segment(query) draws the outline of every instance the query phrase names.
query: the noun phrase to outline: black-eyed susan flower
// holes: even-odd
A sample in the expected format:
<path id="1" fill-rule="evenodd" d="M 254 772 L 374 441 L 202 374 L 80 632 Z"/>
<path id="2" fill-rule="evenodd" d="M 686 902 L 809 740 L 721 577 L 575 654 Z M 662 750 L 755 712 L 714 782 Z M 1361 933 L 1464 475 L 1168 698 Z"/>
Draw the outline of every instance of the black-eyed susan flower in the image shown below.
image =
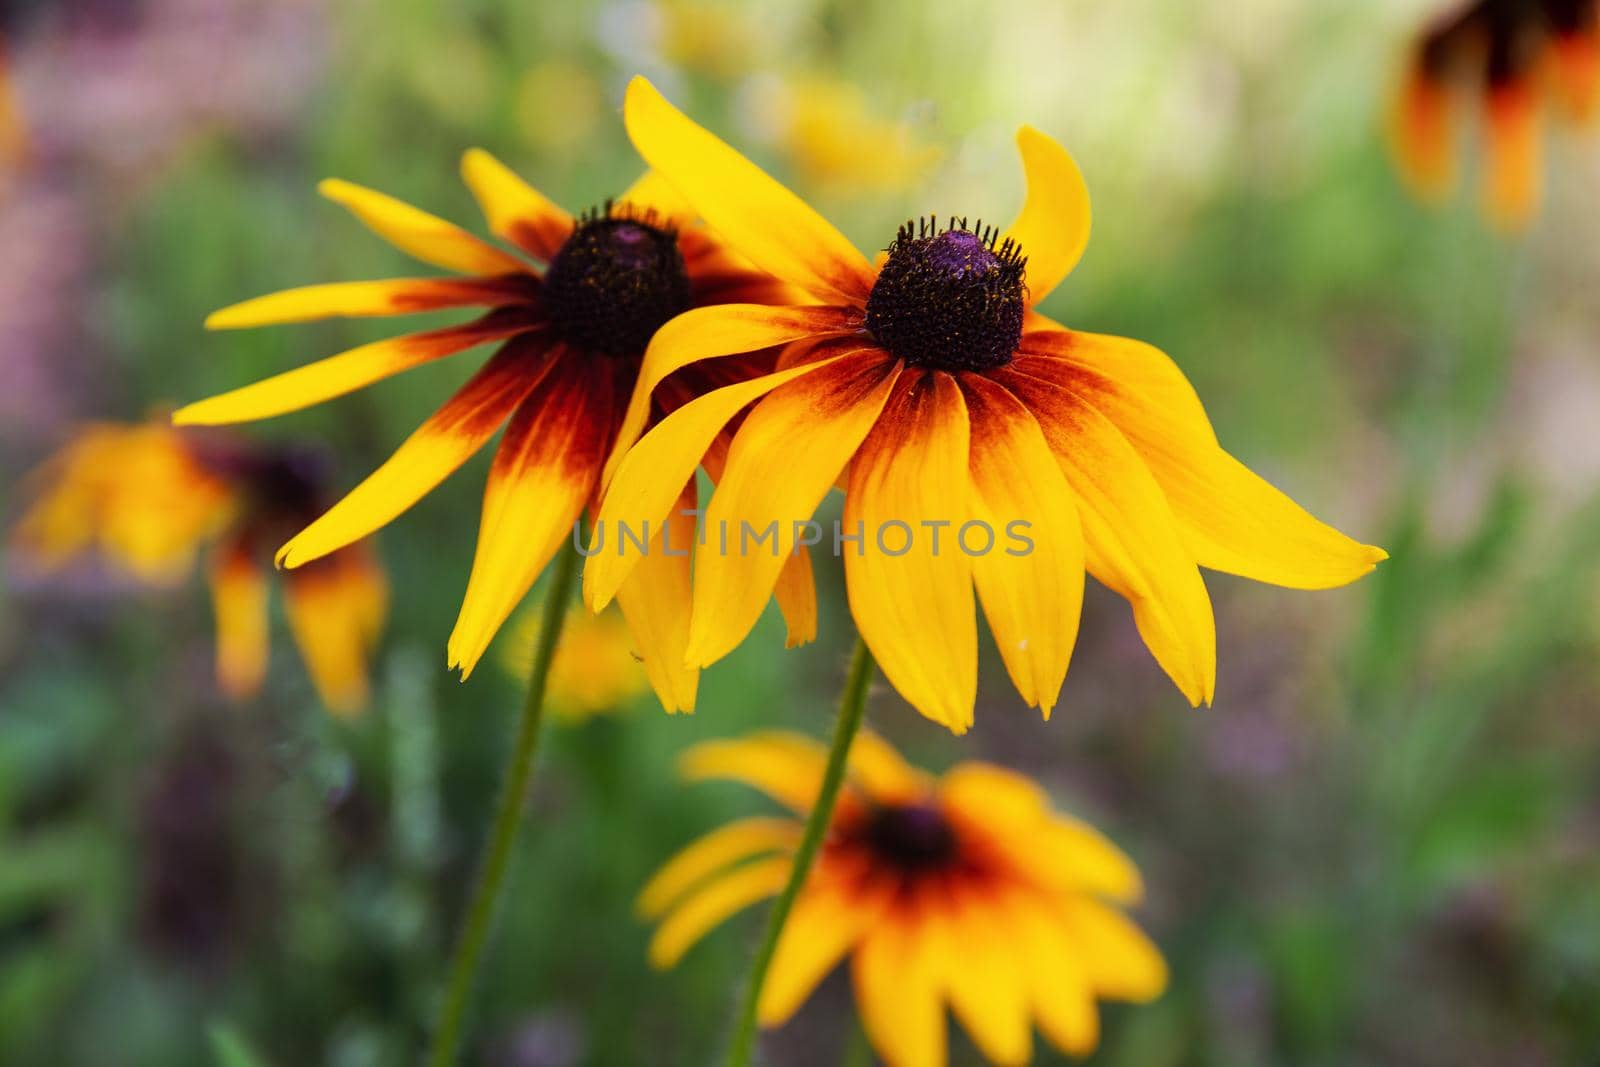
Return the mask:
<path id="1" fill-rule="evenodd" d="M 687 312 L 662 328 L 649 348 L 618 446 L 639 443 L 615 465 L 600 523 L 656 521 L 669 513 L 680 483 L 731 419 L 752 403 L 728 446 L 719 484 L 703 516 L 709 537 L 777 526 L 754 552 L 745 541 L 696 556 L 688 663 L 707 666 L 737 646 L 751 628 L 819 501 L 837 481 L 846 491 L 841 539 L 851 614 L 887 678 L 921 712 L 960 733 L 971 723 L 978 675 L 974 585 L 1008 671 L 1022 697 L 1048 713 L 1057 700 L 1076 636 L 1086 570 L 1128 599 L 1148 648 L 1193 704 L 1211 701 L 1215 674 L 1215 626 L 1200 566 L 1294 588 L 1339 586 L 1365 574 L 1386 555 L 1321 523 L 1222 449 L 1190 384 L 1166 355 L 1141 342 L 1068 330 L 1033 309 L 1077 263 L 1089 234 L 1089 200 L 1079 169 L 1063 148 L 1031 127 L 1017 136 L 1029 185 L 1024 209 L 1003 235 L 965 222 L 907 224 L 876 267 L 799 199 L 636 78 L 627 95 L 626 120 L 636 147 L 734 249 L 821 301 L 815 306 L 730 305 Z M 655 386 L 687 360 L 787 344 L 775 373 L 708 393 L 669 415 L 643 437 Z M 641 555 L 608 551 L 588 561 L 584 588 L 593 608 L 608 603 Z"/>
<path id="2" fill-rule="evenodd" d="M 1412 49 L 1394 109 L 1390 133 L 1401 174 L 1420 196 L 1434 201 L 1447 196 L 1456 184 L 1456 149 L 1463 111 L 1481 106 L 1485 170 L 1482 181 L 1485 208 L 1496 224 L 1515 229 L 1527 223 L 1538 210 L 1542 178 L 1542 127 L 1549 105 L 1570 122 L 1592 119 L 1600 100 L 1600 4 L 1593 0 L 1479 0 L 1442 18 L 1423 32 Z"/>
<path id="3" fill-rule="evenodd" d="M 616 610 L 593 614 L 574 606 L 567 616 L 549 671 L 545 698 L 550 711 L 559 719 L 576 722 L 624 708 L 649 685 L 631 632 Z M 532 667 L 532 653 L 540 627 L 539 612 L 528 611 L 511 625 L 515 639 L 505 643 L 503 661 L 507 670 L 520 680 L 527 681 Z"/>
<path id="4" fill-rule="evenodd" d="M 874 1048 L 890 1067 L 941 1067 L 946 1061 L 946 1004 L 988 1060 L 1006 1066 L 1030 1061 L 1033 1026 L 1055 1047 L 1076 1056 L 1093 1050 L 1099 1035 L 1097 1000 L 1148 1001 L 1162 993 L 1167 971 L 1159 952 L 1121 910 L 1142 896 L 1141 876 L 1129 858 L 1089 825 L 1053 810 L 1046 793 L 1028 778 L 982 762 L 960 763 L 937 779 L 911 767 L 880 738 L 862 733 L 851 751 L 848 778 L 816 863 L 801 890 L 779 941 L 757 1009 L 763 1026 L 781 1026 L 833 968 L 848 956 L 861 1020 Z M 787 879 L 802 825 L 793 817 L 758 816 L 732 822 L 687 846 L 658 872 L 638 897 L 640 914 L 659 923 L 648 952 L 655 967 L 671 967 L 707 932 L 745 907 L 780 891 Z M 801 735 L 765 732 L 741 740 L 704 743 L 685 752 L 681 770 L 692 780 L 727 779 L 751 784 L 802 818 L 811 808 L 824 773 L 824 749 Z"/>
<path id="5" fill-rule="evenodd" d="M 211 328 L 234 328 L 344 316 L 385 316 L 447 308 L 486 307 L 490 311 L 468 323 L 378 341 L 184 408 L 174 416 L 179 424 L 219 424 L 266 418 L 332 399 L 422 364 L 490 342 L 498 346 L 491 358 L 367 479 L 278 550 L 279 565 L 298 568 L 374 531 L 405 511 L 475 454 L 505 425 L 488 478 L 474 563 L 448 650 L 448 663 L 469 675 L 498 630 L 594 499 L 647 343 L 660 325 L 686 309 L 723 302 L 783 299 L 787 289 L 714 242 L 660 180 L 647 175 L 613 203 L 574 218 L 482 150 L 472 150 L 462 160 L 462 176 L 483 209 L 490 230 L 515 253 L 383 194 L 342 181 L 324 181 L 320 190 L 402 251 L 458 275 L 315 285 L 267 295 L 216 312 L 207 320 Z M 692 709 L 698 673 L 684 666 L 689 578 L 685 547 L 693 541 L 694 517 L 675 514 L 661 550 L 618 591 L 618 600 L 639 644 L 652 684 L 668 710 Z M 719 363 L 686 369 L 657 397 L 656 415 L 706 390 L 750 375 L 752 366 Z M 815 613 L 808 563 L 800 559 L 779 594 L 795 641 L 810 639 Z M 695 489 L 691 470 L 673 491 L 684 509 L 693 509 Z"/>
<path id="6" fill-rule="evenodd" d="M 142 582 L 173 582 L 191 571 L 202 548 L 208 551 L 207 571 L 215 613 L 217 681 L 235 699 L 257 693 L 265 676 L 269 646 L 269 592 L 266 563 L 272 543 L 316 514 L 323 503 L 321 463 L 313 454 L 287 448 L 256 446 L 215 435 L 156 425 L 95 424 L 87 427 L 30 477 L 33 501 L 12 531 L 12 546 L 23 566 L 49 573 L 91 553 Z M 358 711 L 367 702 L 367 662 L 387 613 L 387 581 L 366 544 L 354 544 L 285 578 L 285 609 L 293 637 L 321 698 L 332 711 Z"/>

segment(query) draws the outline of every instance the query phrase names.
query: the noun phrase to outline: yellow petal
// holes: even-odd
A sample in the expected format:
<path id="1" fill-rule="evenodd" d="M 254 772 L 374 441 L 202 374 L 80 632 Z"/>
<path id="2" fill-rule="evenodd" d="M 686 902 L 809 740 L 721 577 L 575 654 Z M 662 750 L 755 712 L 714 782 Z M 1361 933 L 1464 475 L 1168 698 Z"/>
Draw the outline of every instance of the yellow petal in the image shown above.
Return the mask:
<path id="1" fill-rule="evenodd" d="M 739 782 L 755 788 L 800 814 L 809 814 L 819 788 L 825 762 L 825 751 L 822 746 L 803 735 L 782 731 L 762 731 L 734 740 L 703 742 L 688 749 L 678 758 L 681 776 L 690 781 L 723 780 Z"/>
<path id="2" fill-rule="evenodd" d="M 1125 916 L 1101 903 L 1082 897 L 1063 899 L 1060 906 L 1068 937 L 1079 947 L 1087 978 L 1098 997 L 1143 1003 L 1156 999 L 1165 990 L 1168 978 L 1167 966 L 1159 951 L 1146 935 Z"/>
<path id="3" fill-rule="evenodd" d="M 172 415 L 174 425 L 218 425 L 263 419 L 313 406 L 442 357 L 455 354 L 487 342 L 506 338 L 528 330 L 531 322 L 519 313 L 508 316 L 492 314 L 477 322 L 377 341 L 181 408 Z"/>
<path id="4" fill-rule="evenodd" d="M 1027 975 L 1020 959 L 1019 935 L 1006 908 L 986 892 L 953 883 L 945 894 L 944 907 L 933 921 L 938 926 L 943 985 L 955 1015 L 986 1059 L 1000 1067 L 1024 1067 L 1032 1058 L 1032 1032 Z"/>
<path id="5" fill-rule="evenodd" d="M 1158 662 L 1193 704 L 1210 703 L 1215 685 L 1215 628 L 1209 598 L 1192 556 L 1181 540 L 1167 500 L 1142 460 L 1112 423 L 1079 396 L 1041 379 L 1008 370 L 990 372 L 1033 412 L 1078 499 L 1090 573 L 1129 600 L 1141 635 Z"/>
<path id="6" fill-rule="evenodd" d="M 825 877 L 820 868 L 798 895 L 775 950 L 758 1005 L 758 1022 L 765 1027 L 775 1027 L 787 1021 L 815 988 L 876 923 L 890 899 L 890 888 L 880 882 L 858 886 Z"/>
<path id="7" fill-rule="evenodd" d="M 464 154 L 461 163 L 461 174 L 481 208 L 491 232 L 544 261 L 552 259 L 573 231 L 575 223 L 570 214 L 527 184 L 523 179 L 493 156 L 481 148 L 472 148 Z"/>
<path id="8" fill-rule="evenodd" d="M 702 462 L 713 441 L 731 419 L 747 405 L 788 382 L 821 369 L 827 362 L 799 366 L 709 392 L 676 410 L 654 427 L 619 463 L 607 487 L 584 569 L 584 597 L 595 612 L 608 604 L 642 554 L 622 533 L 624 526 L 640 539 L 670 512 L 681 488 Z"/>
<path id="9" fill-rule="evenodd" d="M 668 101 L 643 77 L 635 77 L 628 87 L 624 109 L 625 123 L 632 143 L 649 165 L 668 179 L 727 242 L 762 269 L 823 299 L 835 298 L 862 305 L 875 277 L 865 258 L 837 230 L 796 196 L 713 134 L 694 123 Z"/>
<path id="10" fill-rule="evenodd" d="M 494 275 L 524 272 L 528 269 L 523 262 L 476 237 L 455 225 L 385 194 L 340 179 L 328 179 L 318 184 L 318 190 L 325 197 L 347 208 L 380 237 L 417 259 L 444 269 L 471 275 Z"/>
<path id="11" fill-rule="evenodd" d="M 223 692 L 232 699 L 244 699 L 258 692 L 264 679 L 269 655 L 268 588 L 265 575 L 243 546 L 221 546 L 213 556 L 209 575 L 216 629 L 216 675 Z"/>
<path id="12" fill-rule="evenodd" d="M 989 547 L 971 560 L 977 591 L 1006 668 L 1023 699 L 1048 717 L 1058 698 L 1077 637 L 1083 597 L 1085 565 L 1082 534 L 1074 497 L 1033 416 L 1005 388 L 977 375 L 963 375 L 961 382 L 971 421 L 970 468 L 977 518 L 987 523 L 988 534 L 977 530 L 974 548 Z M 1013 537 L 1015 533 L 1027 538 L 1027 545 Z"/>
<path id="13" fill-rule="evenodd" d="M 1391 145 L 1400 174 L 1417 195 L 1430 202 L 1436 202 L 1447 196 L 1456 183 L 1455 143 L 1457 130 L 1454 102 L 1449 86 L 1442 84 L 1425 70 L 1420 55 L 1413 58 L 1391 110 L 1389 129 Z"/>
<path id="14" fill-rule="evenodd" d="M 954 545 L 953 533 L 971 518 L 968 484 L 969 423 L 965 405 L 954 379 L 943 372 L 907 371 L 895 384 L 894 394 L 852 463 L 843 516 L 844 535 L 864 534 L 861 546 L 843 545 L 849 604 L 860 633 L 889 681 L 915 709 L 959 734 L 970 726 L 976 694 L 977 646 L 971 559 Z M 935 549 L 936 529 L 926 523 L 945 523 Z"/>
<path id="15" fill-rule="evenodd" d="M 787 881 L 792 864 L 788 857 L 776 857 L 753 862 L 707 884 L 691 894 L 661 923 L 649 945 L 648 956 L 651 965 L 659 969 L 671 968 L 707 932 L 737 912 L 760 900 L 777 894 Z"/>
<path id="16" fill-rule="evenodd" d="M 235 329 L 265 325 L 305 322 L 334 317 L 377 317 L 417 313 L 464 306 L 498 307 L 531 302 L 537 296 L 530 277 L 515 276 L 477 279 L 398 279 L 333 283 L 299 287 L 260 296 L 215 311 L 205 320 L 207 329 Z"/>
<path id="17" fill-rule="evenodd" d="M 447 646 L 447 663 L 468 678 L 495 634 L 566 539 L 573 537 L 574 527 L 595 488 L 614 418 L 612 378 L 580 354 L 561 352 L 512 417 L 492 464 L 485 493 L 476 551 L 462 607 Z"/>
<path id="18" fill-rule="evenodd" d="M 355 546 L 291 573 L 285 583 L 286 611 L 292 634 L 323 703 L 336 714 L 361 711 L 368 701 L 368 657 L 377 634 L 375 622 L 386 614 L 387 586 L 381 571 Z"/>
<path id="19" fill-rule="evenodd" d="M 664 709 L 669 712 L 693 711 L 699 672 L 683 664 L 688 640 L 692 591 L 691 578 L 691 555 L 696 533 L 696 490 L 691 480 L 651 541 L 649 553 L 640 557 L 617 591 L 617 601 L 638 646 L 644 668 Z"/>
<path id="20" fill-rule="evenodd" d="M 746 353 L 806 338 L 839 334 L 855 328 L 856 320 L 846 309 L 823 307 L 773 307 L 756 304 L 721 304 L 689 310 L 666 323 L 657 331 L 647 348 L 612 457 L 607 465 L 605 481 L 608 485 L 623 455 L 633 446 L 649 420 L 652 394 L 659 383 L 676 370 L 700 360 Z"/>
<path id="21" fill-rule="evenodd" d="M 910 804 L 924 801 L 933 788 L 933 780 L 926 773 L 913 767 L 883 738 L 869 729 L 862 729 L 851 747 L 848 765 L 850 779 L 873 801 L 882 804 Z"/>
<path id="22" fill-rule="evenodd" d="M 774 594 L 787 627 L 785 648 L 794 648 L 814 641 L 817 634 L 817 602 L 814 578 L 809 550 L 801 544 L 783 566 L 774 589 Z"/>
<path id="23" fill-rule="evenodd" d="M 885 914 L 863 939 L 853 958 L 853 981 L 862 1023 L 873 1047 L 888 1067 L 945 1067 L 947 1060 L 946 1028 L 935 960 L 926 939 L 920 936 L 919 923 L 908 913 L 911 905 L 902 904 Z"/>
<path id="24" fill-rule="evenodd" d="M 654 920 L 661 917 L 688 893 L 717 872 L 757 855 L 770 852 L 790 852 L 799 844 L 802 826 L 790 818 L 750 817 L 729 823 L 699 838 L 677 853 L 652 876 L 637 898 L 636 911 L 641 918 Z"/>
<path id="25" fill-rule="evenodd" d="M 550 365 L 541 347 L 515 339 L 507 344 L 401 445 L 388 460 L 333 507 L 279 549 L 277 563 L 291 568 L 309 562 L 372 533 L 412 506 L 476 453 L 538 382 Z"/>
<path id="26" fill-rule="evenodd" d="M 1087 245 L 1092 227 L 1089 193 L 1079 167 L 1064 147 L 1038 130 L 1025 125 L 1018 131 L 1017 142 L 1027 180 L 1027 193 L 1022 210 L 1004 235 L 1016 242 L 1027 259 L 1026 278 L 1029 305 L 1040 303 L 1075 267 Z"/>
<path id="27" fill-rule="evenodd" d="M 1118 338 L 1063 332 L 1038 339 L 1046 358 L 1023 358 L 1012 365 L 1021 372 L 1046 378 L 1078 393 L 1116 425 L 1145 462 L 1167 499 L 1188 549 L 1203 567 L 1292 588 L 1317 589 L 1344 585 L 1370 572 L 1387 554 L 1381 549 L 1360 543 L 1318 520 L 1217 445 L 1208 425 L 1187 412 L 1162 405 L 1147 387 L 1148 375 L 1120 379 L 1103 369 L 1117 364 L 1113 353 L 1120 349 L 1149 347 Z"/>
<path id="28" fill-rule="evenodd" d="M 1525 229 L 1537 213 L 1542 197 L 1543 165 L 1543 112 L 1532 85 L 1513 83 L 1492 90 L 1486 105 L 1484 133 L 1487 162 L 1483 194 L 1485 210 L 1493 224 L 1508 232 L 1519 232 Z"/>
<path id="29" fill-rule="evenodd" d="M 1015 932 L 1014 943 L 1022 951 L 1034 1017 L 1042 1034 L 1056 1047 L 1071 1056 L 1082 1057 L 1094 1050 L 1099 1038 L 1098 1011 L 1082 955 L 1085 948 L 1072 940 L 1054 910 L 1052 901 L 1031 894 L 1012 892 L 1006 896 Z"/>
<path id="30" fill-rule="evenodd" d="M 694 225 L 697 217 L 693 205 L 661 174 L 653 170 L 648 170 L 617 198 L 617 203 L 641 214 L 653 212 L 660 222 L 683 231 Z"/>
<path id="31" fill-rule="evenodd" d="M 776 389 L 751 410 L 732 441 L 724 473 L 705 513 L 707 544 L 697 558 L 688 662 L 705 667 L 738 646 L 754 625 L 771 596 L 778 577 L 810 517 L 879 416 L 895 382 L 899 364 L 877 349 L 867 349 L 834 361 L 814 373 Z"/>

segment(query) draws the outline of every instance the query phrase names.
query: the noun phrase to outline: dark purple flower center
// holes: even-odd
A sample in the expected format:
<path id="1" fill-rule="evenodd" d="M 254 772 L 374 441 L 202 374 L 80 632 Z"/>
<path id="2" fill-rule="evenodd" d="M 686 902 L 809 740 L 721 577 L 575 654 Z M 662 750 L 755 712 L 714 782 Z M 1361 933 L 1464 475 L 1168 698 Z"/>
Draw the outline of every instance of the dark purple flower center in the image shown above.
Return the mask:
<path id="1" fill-rule="evenodd" d="M 942 232 L 931 217 L 901 227 L 867 301 L 866 327 L 883 347 L 909 364 L 947 371 L 981 371 L 1004 365 L 1013 357 L 1021 335 L 1025 303 L 1024 270 L 1026 260 L 1010 238 L 996 247 L 997 232 L 980 224 L 969 230 L 965 219 L 952 219 Z"/>
<path id="2" fill-rule="evenodd" d="M 690 297 L 689 277 L 674 231 L 657 225 L 653 215 L 642 218 L 613 214 L 609 203 L 603 211 L 586 214 L 549 264 L 543 280 L 542 301 L 545 312 L 563 340 L 597 355 L 639 357 L 660 325 L 688 308 Z"/>
<path id="3" fill-rule="evenodd" d="M 878 859 L 901 870 L 922 871 L 947 866 L 958 856 L 958 843 L 954 830 L 937 807 L 930 805 L 892 805 L 875 808 L 867 817 L 862 833 L 862 839 Z"/>

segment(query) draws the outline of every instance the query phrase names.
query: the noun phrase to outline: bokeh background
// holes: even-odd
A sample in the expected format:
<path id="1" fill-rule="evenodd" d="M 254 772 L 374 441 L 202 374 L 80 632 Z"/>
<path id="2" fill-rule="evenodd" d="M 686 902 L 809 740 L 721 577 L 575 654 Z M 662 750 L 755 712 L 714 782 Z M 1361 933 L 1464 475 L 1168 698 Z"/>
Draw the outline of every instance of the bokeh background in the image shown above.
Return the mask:
<path id="1" fill-rule="evenodd" d="M 1021 706 L 988 649 L 975 730 L 956 740 L 878 687 L 868 721 L 929 767 L 978 756 L 1025 769 L 1135 855 L 1150 887 L 1138 917 L 1169 955 L 1174 981 L 1155 1005 L 1110 1008 L 1096 1064 L 1142 1067 L 1581 1065 L 1600 1063 L 1600 218 L 1597 138 L 1557 136 L 1543 218 L 1520 240 L 1491 233 L 1469 197 L 1437 211 L 1410 202 L 1387 161 L 1382 122 L 1407 37 L 1440 6 L 1425 0 L 1017 0 L 614 0 L 555 4 L 509 0 L 59 0 L 0 6 L 16 108 L 0 195 L 0 483 L 8 523 L 22 507 L 19 477 L 87 419 L 133 420 L 385 334 L 386 324 L 345 321 L 226 335 L 200 329 L 209 309 L 291 284 L 404 274 L 416 268 L 313 193 L 316 180 L 337 174 L 478 226 L 455 169 L 462 149 L 482 144 L 574 210 L 618 192 L 639 171 L 618 117 L 625 80 L 639 72 L 798 189 L 868 250 L 917 212 L 1009 218 L 1022 192 L 1010 135 L 1024 121 L 1057 135 L 1082 161 L 1096 204 L 1088 258 L 1045 308 L 1071 325 L 1144 338 L 1173 353 L 1205 398 L 1224 444 L 1321 515 L 1394 555 L 1373 577 L 1342 591 L 1297 594 L 1212 575 L 1221 657 L 1216 707 L 1192 712 L 1142 649 L 1124 604 L 1094 587 L 1062 703 L 1049 724 Z M 469 570 L 484 457 L 379 536 L 395 597 L 365 716 L 332 718 L 281 640 L 262 696 L 233 706 L 214 690 L 209 607 L 200 580 L 148 590 L 92 565 L 46 580 L 9 559 L 0 602 L 0 1062 L 10 1065 L 389 1065 L 416 1059 L 520 700 L 516 627 L 468 685 L 445 673 L 443 647 Z M 779 724 L 824 737 L 851 635 L 836 565 L 821 560 L 822 639 L 786 654 L 776 617 L 704 677 L 697 714 L 667 718 L 645 693 L 551 729 L 467 1061 L 499 1067 L 708 1063 L 722 1044 L 760 910 L 711 935 L 674 973 L 651 973 L 631 898 L 655 866 L 694 835 L 764 802 L 739 788 L 675 782 L 674 755 L 696 740 Z M 477 361 L 469 355 L 245 432 L 327 448 L 345 487 L 373 468 Z M 847 984 L 836 974 L 794 1022 L 765 1040 L 774 1065 L 836 1063 L 854 1026 Z M 978 1062 L 957 1036 L 954 1062 Z"/>

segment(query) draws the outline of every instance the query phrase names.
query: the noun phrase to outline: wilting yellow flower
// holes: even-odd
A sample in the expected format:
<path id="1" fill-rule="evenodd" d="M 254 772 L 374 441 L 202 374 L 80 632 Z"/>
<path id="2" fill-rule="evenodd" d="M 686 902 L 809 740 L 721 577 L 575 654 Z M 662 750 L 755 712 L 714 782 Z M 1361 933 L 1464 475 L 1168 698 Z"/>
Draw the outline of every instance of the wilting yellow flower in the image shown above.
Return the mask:
<path id="1" fill-rule="evenodd" d="M 449 476 L 508 423 L 489 473 L 472 572 L 448 649 L 448 662 L 467 675 L 594 497 L 646 344 L 659 325 L 686 308 L 728 301 L 781 300 L 789 290 L 736 258 L 710 237 L 663 182 L 647 174 L 614 203 L 575 219 L 482 150 L 471 150 L 461 168 L 495 235 L 518 250 L 517 255 L 386 195 L 342 181 L 326 180 L 319 189 L 403 252 L 466 277 L 347 282 L 290 289 L 224 308 L 207 319 L 211 328 L 233 328 L 346 316 L 383 316 L 473 306 L 493 309 L 469 323 L 377 341 L 184 408 L 174 416 L 179 424 L 220 424 L 267 418 L 332 399 L 422 364 L 490 342 L 499 346 L 488 362 L 365 481 L 278 550 L 278 563 L 294 569 L 386 525 Z M 618 601 L 639 641 L 651 682 L 668 710 L 692 708 L 698 672 L 683 666 L 687 635 L 688 559 L 658 550 L 619 592 Z M 771 365 L 757 356 L 753 363 L 688 367 L 657 399 L 656 413 Z M 795 639 L 809 639 L 816 622 L 808 561 L 797 559 L 779 596 Z M 668 536 L 675 546 L 690 544 L 694 519 L 678 515 Z M 686 509 L 695 504 L 692 470 L 671 491 Z"/>
<path id="2" fill-rule="evenodd" d="M 1197 565 L 1300 589 L 1342 585 L 1370 571 L 1385 554 L 1322 524 L 1223 450 L 1190 383 L 1166 355 L 1138 341 L 1066 330 L 1033 309 L 1075 265 L 1089 238 L 1089 200 L 1081 175 L 1067 151 L 1031 127 L 1017 136 L 1030 188 L 1022 212 L 1001 237 L 983 226 L 906 224 L 876 267 L 804 203 L 636 78 L 627 95 L 626 120 L 635 145 L 725 239 L 755 263 L 814 295 L 821 306 L 730 305 L 687 312 L 662 328 L 648 350 L 618 447 L 639 443 L 616 467 L 599 522 L 654 523 L 669 513 L 677 486 L 728 421 L 748 405 L 704 518 L 709 535 L 775 526 L 771 551 L 699 551 L 695 563 L 688 662 L 709 665 L 736 647 L 754 624 L 791 549 L 808 535 L 801 525 L 836 481 L 846 488 L 842 549 L 852 615 L 887 678 L 919 711 L 961 733 L 971 724 L 978 672 L 973 584 L 1012 679 L 1024 699 L 1048 713 L 1057 700 L 1076 636 L 1086 570 L 1130 600 L 1144 642 L 1192 703 L 1210 702 L 1215 678 L 1215 622 Z M 641 438 L 654 386 L 687 360 L 788 344 L 775 373 L 712 392 L 675 411 Z M 593 608 L 605 605 L 641 555 L 634 551 L 596 556 L 585 570 L 585 591 Z"/>
<path id="3" fill-rule="evenodd" d="M 1161 994 L 1168 974 L 1158 950 L 1118 909 L 1141 898 L 1141 879 L 1131 860 L 1090 826 L 1052 810 L 1047 794 L 1027 778 L 986 763 L 962 762 L 937 779 L 909 766 L 881 738 L 863 733 L 852 748 L 848 779 L 821 850 L 780 937 L 757 1010 L 762 1025 L 781 1026 L 836 964 L 849 955 L 857 1004 L 871 1044 L 890 1067 L 939 1067 L 946 1062 L 944 1007 L 947 1003 L 987 1059 L 1006 1066 L 1030 1061 L 1032 1025 L 1063 1052 L 1083 1056 L 1098 1043 L 1097 1000 L 1147 1001 Z M 639 896 L 639 911 L 660 924 L 649 947 L 652 964 L 669 968 L 712 927 L 785 886 L 802 826 L 798 817 L 753 817 L 735 821 L 690 844 L 659 871 Z M 696 746 L 683 755 L 682 770 L 691 780 L 728 779 L 750 784 L 803 818 L 814 803 L 826 759 L 822 747 L 802 736 L 776 732 Z"/>
<path id="4" fill-rule="evenodd" d="M 200 549 L 210 546 L 208 570 L 216 623 L 216 669 L 220 687 L 233 698 L 245 698 L 258 691 L 266 673 L 269 643 L 269 593 L 265 565 L 268 542 L 309 519 L 320 507 L 320 478 L 314 458 L 290 450 L 257 446 L 160 425 L 92 424 L 31 475 L 34 500 L 12 532 L 13 549 L 24 563 L 47 573 L 93 552 L 143 582 L 171 582 L 190 572 Z M 387 613 L 387 581 L 365 544 L 357 544 L 286 577 L 284 600 L 292 634 L 322 699 L 334 711 L 359 710 L 367 701 L 367 662 Z"/>
<path id="5" fill-rule="evenodd" d="M 554 716 L 570 721 L 580 721 L 601 713 L 619 710 L 644 691 L 648 683 L 628 627 L 618 613 L 609 611 L 597 615 L 575 608 L 568 614 L 551 667 L 547 683 L 546 702 Z M 506 643 L 503 664 L 516 677 L 525 681 L 532 668 L 532 652 L 541 627 L 540 612 L 528 611 L 512 628 L 512 639 Z"/>
<path id="6" fill-rule="evenodd" d="M 873 109 L 864 92 L 855 84 L 812 76 L 774 86 L 759 97 L 758 108 L 762 125 L 770 130 L 806 185 L 838 192 L 858 193 L 901 190 L 913 184 L 939 157 L 938 149 L 921 141 L 909 123 L 881 118 Z"/>
<path id="7" fill-rule="evenodd" d="M 1391 139 L 1400 171 L 1412 188 L 1425 199 L 1440 200 L 1454 189 L 1460 112 L 1475 98 L 1481 101 L 1486 170 L 1482 182 L 1486 210 L 1496 223 L 1511 229 L 1525 225 L 1538 210 L 1542 178 L 1542 127 L 1546 105 L 1552 103 L 1571 121 L 1591 119 L 1600 103 L 1600 3 L 1595 0 L 1534 0 L 1524 3 L 1478 0 L 1430 27 L 1413 48 L 1391 119 Z"/>

